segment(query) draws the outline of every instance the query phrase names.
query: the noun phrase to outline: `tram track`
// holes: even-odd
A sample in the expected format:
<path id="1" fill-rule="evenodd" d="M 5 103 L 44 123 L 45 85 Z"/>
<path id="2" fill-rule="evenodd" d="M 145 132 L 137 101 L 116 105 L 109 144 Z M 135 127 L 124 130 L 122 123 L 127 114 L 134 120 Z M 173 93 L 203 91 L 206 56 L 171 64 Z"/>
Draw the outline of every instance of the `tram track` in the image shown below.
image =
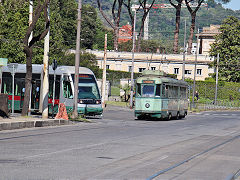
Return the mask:
<path id="1" fill-rule="evenodd" d="M 231 142 L 232 142 L 237 139 L 240 138 L 240 134 L 239 134 L 229 139 L 224 141 L 225 142 L 220 143 L 205 150 L 193 155 L 189 157 L 184 160 L 181 161 L 166 168 L 161 170 L 147 178 L 146 180 L 152 180 L 163 174 L 172 170 L 184 164 L 201 156 L 205 154 L 222 146 Z M 240 172 L 237 172 L 233 177 L 237 175 L 238 175 L 239 178 Z M 231 180 L 233 180 L 232 178 Z"/>

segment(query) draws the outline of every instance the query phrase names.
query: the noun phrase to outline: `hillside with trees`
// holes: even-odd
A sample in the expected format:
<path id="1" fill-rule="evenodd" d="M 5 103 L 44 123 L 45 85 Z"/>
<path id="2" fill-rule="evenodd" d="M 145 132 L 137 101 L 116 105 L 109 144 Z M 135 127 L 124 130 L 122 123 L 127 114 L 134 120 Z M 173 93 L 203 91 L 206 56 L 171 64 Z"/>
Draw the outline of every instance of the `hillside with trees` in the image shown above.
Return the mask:
<path id="1" fill-rule="evenodd" d="M 175 23 L 175 7 L 168 9 L 158 9 L 152 8 L 149 13 L 150 13 L 149 28 L 149 35 L 150 39 L 159 41 L 163 42 L 167 42 L 173 44 L 174 37 Z M 201 7 L 197 12 L 195 33 L 199 27 L 200 30 L 204 27 L 210 26 L 211 24 L 216 25 L 220 25 L 224 19 L 229 16 L 233 16 L 239 18 L 240 18 L 240 11 L 234 11 L 230 9 L 225 9 L 220 2 L 223 1 L 211 0 L 204 1 L 209 5 L 206 7 Z M 179 45 L 183 47 L 184 27 L 184 19 L 186 19 L 187 27 L 187 39 L 189 35 L 189 31 L 191 24 L 191 17 L 189 12 L 187 8 L 183 7 L 181 9 L 181 16 L 179 38 Z M 103 11 L 108 15 L 108 17 L 112 18 L 111 10 L 113 2 L 113 0 L 102 0 L 101 2 Z M 127 24 L 131 22 L 126 7 L 123 6 L 121 15 L 120 26 Z M 97 8 L 96 0 L 83 0 L 83 4 L 90 4 Z M 139 12 L 139 17 L 137 13 L 136 31 L 139 32 L 141 17 Z M 160 4 L 165 3 L 170 5 L 169 0 L 156 0 L 154 4 Z M 102 18 L 100 13 L 98 13 L 102 20 L 105 25 L 108 25 L 104 19 Z"/>

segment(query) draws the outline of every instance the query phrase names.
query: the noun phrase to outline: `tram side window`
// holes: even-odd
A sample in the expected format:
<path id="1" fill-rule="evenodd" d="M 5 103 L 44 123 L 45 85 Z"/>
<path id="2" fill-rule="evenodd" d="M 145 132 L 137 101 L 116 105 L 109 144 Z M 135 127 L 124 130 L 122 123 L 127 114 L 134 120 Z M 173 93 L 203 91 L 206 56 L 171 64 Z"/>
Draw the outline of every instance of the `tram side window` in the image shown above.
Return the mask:
<path id="1" fill-rule="evenodd" d="M 168 88 L 168 96 L 166 97 L 171 98 L 173 97 L 173 86 L 168 85 L 167 88 L 168 86 L 167 90 Z"/>
<path id="2" fill-rule="evenodd" d="M 162 86 L 162 97 L 167 98 L 168 96 L 168 87 L 170 87 L 164 84 Z"/>
<path id="3" fill-rule="evenodd" d="M 141 84 L 137 84 L 137 96 L 141 96 Z"/>
<path id="4" fill-rule="evenodd" d="M 72 99 L 73 98 L 73 94 L 70 81 L 68 81 L 64 80 L 63 83 L 63 94 L 65 98 L 68 98 Z"/>
<path id="5" fill-rule="evenodd" d="M 181 87 L 180 91 L 181 95 L 181 98 L 185 99 L 187 96 L 187 94 L 186 87 Z"/>
<path id="6" fill-rule="evenodd" d="M 178 86 L 172 86 L 173 88 L 172 87 L 173 91 L 173 96 L 174 98 L 178 98 Z"/>
<path id="7" fill-rule="evenodd" d="M 168 90 L 168 96 L 166 97 L 173 98 L 177 98 L 178 96 L 178 88 L 179 87 L 175 86 L 168 85 L 166 86 Z"/>
<path id="8" fill-rule="evenodd" d="M 15 94 L 16 96 L 20 96 L 23 95 L 24 91 L 23 93 L 22 90 L 25 86 L 25 82 L 24 79 L 17 78 L 19 79 L 15 79 Z"/>
<path id="9" fill-rule="evenodd" d="M 166 99 L 167 98 L 169 97 L 169 86 L 167 85 L 166 84 L 165 88 L 163 88 Z"/>
<path id="10" fill-rule="evenodd" d="M 5 94 L 12 94 L 12 81 L 7 78 L 4 78 L 3 76 L 2 81 L 3 81 L 2 84 L 2 92 Z"/>
<path id="11" fill-rule="evenodd" d="M 155 95 L 158 96 L 160 96 L 160 93 L 161 85 L 157 84 L 156 87 L 156 91 Z"/>

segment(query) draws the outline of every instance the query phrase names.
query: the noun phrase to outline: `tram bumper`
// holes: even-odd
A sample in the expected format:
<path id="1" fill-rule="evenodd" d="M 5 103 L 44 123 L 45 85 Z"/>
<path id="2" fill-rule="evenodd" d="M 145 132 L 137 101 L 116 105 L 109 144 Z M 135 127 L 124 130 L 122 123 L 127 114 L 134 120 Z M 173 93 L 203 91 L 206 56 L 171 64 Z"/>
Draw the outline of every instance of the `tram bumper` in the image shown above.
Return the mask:
<path id="1" fill-rule="evenodd" d="M 138 117 L 136 118 L 140 117 L 144 117 L 157 118 L 162 118 L 163 116 L 162 117 L 162 112 L 161 111 L 157 112 L 159 111 L 147 111 L 139 110 L 135 110 L 135 117 Z"/>
<path id="2" fill-rule="evenodd" d="M 103 113 L 103 109 L 101 104 L 78 104 L 78 114 L 89 115 L 101 115 Z"/>

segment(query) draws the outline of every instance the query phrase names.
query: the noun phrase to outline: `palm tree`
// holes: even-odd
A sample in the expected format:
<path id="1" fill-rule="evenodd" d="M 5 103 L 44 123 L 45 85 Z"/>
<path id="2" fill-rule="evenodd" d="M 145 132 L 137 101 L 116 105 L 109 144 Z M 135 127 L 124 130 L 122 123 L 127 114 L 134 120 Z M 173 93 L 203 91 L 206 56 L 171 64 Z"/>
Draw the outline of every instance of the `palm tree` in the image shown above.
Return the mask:
<path id="1" fill-rule="evenodd" d="M 197 0 L 197 6 L 195 9 L 191 8 L 191 4 L 192 2 L 196 2 L 195 0 L 185 0 L 185 1 L 187 8 L 191 15 L 191 22 L 190 33 L 188 41 L 188 46 L 187 53 L 190 54 L 191 54 L 192 45 L 194 33 L 196 20 L 196 14 L 199 9 L 200 9 L 201 5 L 204 1 L 205 0 Z"/>
<path id="2" fill-rule="evenodd" d="M 182 1 L 184 0 L 175 0 L 177 1 L 177 5 L 176 5 L 171 1 L 173 0 L 169 0 L 170 4 L 176 9 L 176 22 L 174 34 L 174 54 L 177 54 L 178 52 L 178 45 L 179 37 L 180 21 L 180 17 L 181 13 Z"/>

